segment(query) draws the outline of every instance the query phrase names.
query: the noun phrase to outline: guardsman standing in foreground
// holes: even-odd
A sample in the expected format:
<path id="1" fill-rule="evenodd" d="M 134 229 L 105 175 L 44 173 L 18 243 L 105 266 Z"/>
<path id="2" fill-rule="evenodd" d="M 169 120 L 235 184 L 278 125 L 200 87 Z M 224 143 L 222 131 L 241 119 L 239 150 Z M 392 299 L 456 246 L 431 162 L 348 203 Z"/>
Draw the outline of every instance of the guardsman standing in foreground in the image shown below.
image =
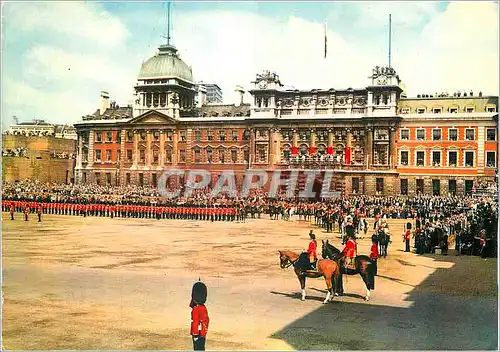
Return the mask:
<path id="1" fill-rule="evenodd" d="M 15 208 L 13 204 L 10 205 L 10 210 L 9 210 L 10 212 L 11 220 L 14 220 L 14 216 Z"/>
<path id="2" fill-rule="evenodd" d="M 42 205 L 43 204 L 39 203 L 37 211 L 38 217 L 38 222 L 41 222 L 41 218 L 43 210 Z"/>
<path id="3" fill-rule="evenodd" d="M 207 286 L 200 281 L 194 284 L 192 290 L 192 296 L 190 306 L 192 308 L 191 315 L 191 334 L 193 342 L 193 346 L 194 350 L 205 350 L 206 335 L 207 335 L 209 323 L 209 318 L 207 309 L 205 305 L 207 294 Z"/>
<path id="4" fill-rule="evenodd" d="M 24 209 L 25 221 L 28 221 L 28 215 L 30 211 L 29 205 L 27 204 L 26 204 Z"/>

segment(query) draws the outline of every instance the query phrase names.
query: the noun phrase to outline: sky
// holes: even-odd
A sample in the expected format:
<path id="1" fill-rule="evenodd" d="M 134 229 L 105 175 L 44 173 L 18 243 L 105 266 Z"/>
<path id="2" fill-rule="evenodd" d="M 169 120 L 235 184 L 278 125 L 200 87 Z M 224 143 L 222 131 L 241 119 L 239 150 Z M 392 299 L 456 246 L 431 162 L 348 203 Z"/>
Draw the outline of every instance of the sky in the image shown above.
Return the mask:
<path id="1" fill-rule="evenodd" d="M 174 1 L 172 7 L 172 40 L 183 60 L 192 68 L 195 81 L 215 82 L 223 89 L 224 103 L 233 103 L 236 98 L 234 91 L 236 84 L 250 90 L 257 73 L 267 70 L 277 72 L 283 84 L 299 89 L 362 88 L 370 84 L 368 77 L 375 65 L 386 65 L 388 61 L 388 16 L 392 14 L 392 66 L 406 85 L 407 95 L 463 90 L 499 95 L 499 42 L 498 3 L 477 1 L 467 2 L 270 2 L 216 2 Z M 119 106 L 132 103 L 134 85 L 142 63 L 155 53 L 159 45 L 165 43 L 166 21 L 166 2 L 102 2 L 53 1 L 49 2 L 2 2 L 2 128 L 10 125 L 16 115 L 20 122 L 37 118 L 56 123 L 74 123 L 99 108 L 101 90 L 107 90 Z M 324 59 L 324 39 L 325 23 L 327 28 L 328 54 Z"/>

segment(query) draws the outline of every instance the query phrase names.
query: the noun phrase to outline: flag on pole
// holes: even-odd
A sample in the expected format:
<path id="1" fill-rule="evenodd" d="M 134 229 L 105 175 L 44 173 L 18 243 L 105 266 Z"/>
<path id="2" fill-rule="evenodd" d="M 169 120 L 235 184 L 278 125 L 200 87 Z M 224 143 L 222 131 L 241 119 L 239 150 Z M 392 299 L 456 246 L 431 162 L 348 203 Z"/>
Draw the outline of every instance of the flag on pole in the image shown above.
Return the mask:
<path id="1" fill-rule="evenodd" d="M 327 25 L 325 21 L 324 32 L 324 57 L 326 60 L 327 52 Z"/>

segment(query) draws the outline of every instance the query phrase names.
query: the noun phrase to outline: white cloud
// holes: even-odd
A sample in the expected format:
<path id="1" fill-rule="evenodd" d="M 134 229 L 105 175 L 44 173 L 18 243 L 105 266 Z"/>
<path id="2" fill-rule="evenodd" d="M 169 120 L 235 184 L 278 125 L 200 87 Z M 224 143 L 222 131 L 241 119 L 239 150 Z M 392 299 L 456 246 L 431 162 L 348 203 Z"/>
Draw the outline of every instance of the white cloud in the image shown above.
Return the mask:
<path id="1" fill-rule="evenodd" d="M 234 85 L 242 85 L 249 90 L 256 73 L 266 69 L 276 71 L 285 85 L 292 85 L 299 89 L 365 87 L 373 66 L 387 63 L 385 37 L 374 43 L 367 42 L 365 36 L 387 24 L 387 13 L 393 13 L 395 41 L 393 65 L 407 86 L 409 95 L 446 90 L 464 89 L 481 90 L 486 94 L 498 94 L 498 6 L 493 3 L 452 2 L 443 13 L 432 3 L 391 3 L 363 6 L 352 26 L 360 35 L 347 40 L 330 29 L 328 33 L 328 58 L 324 60 L 324 28 L 322 23 L 317 23 L 293 16 L 281 21 L 251 13 L 221 11 L 174 13 L 174 40 L 184 61 L 191 66 L 196 80 L 217 82 L 224 92 L 226 103 L 232 103 Z M 11 92 L 3 98 L 8 117 L 14 110 L 21 119 L 30 119 L 35 107 L 39 117 L 58 121 L 62 118 L 74 121 L 98 108 L 98 92 L 105 87 L 121 106 L 132 100 L 132 88 L 143 58 L 153 54 L 153 50 L 145 50 L 159 46 L 160 25 L 156 34 L 151 36 L 151 21 L 159 15 L 146 9 L 144 13 L 132 13 L 129 18 L 120 18 L 105 12 L 97 4 L 81 3 L 47 4 L 34 4 L 37 16 L 20 16 L 26 11 L 12 10 L 6 19 L 29 35 L 19 39 L 30 43 L 29 49 L 21 53 L 19 62 L 12 63 L 20 66 L 18 74 L 12 74 L 3 87 Z M 30 41 L 35 29 L 45 34 L 46 42 Z M 59 83 L 48 90 L 36 88 L 44 78 L 46 82 Z M 142 33 L 131 30 L 131 17 Z M 14 77 L 23 77 L 24 83 L 15 82 Z M 82 45 L 74 36 L 85 39 Z M 6 73 L 12 73 L 9 67 L 4 66 Z M 62 42 L 60 34 L 68 34 Z M 142 24 L 137 25 L 138 17 Z"/>

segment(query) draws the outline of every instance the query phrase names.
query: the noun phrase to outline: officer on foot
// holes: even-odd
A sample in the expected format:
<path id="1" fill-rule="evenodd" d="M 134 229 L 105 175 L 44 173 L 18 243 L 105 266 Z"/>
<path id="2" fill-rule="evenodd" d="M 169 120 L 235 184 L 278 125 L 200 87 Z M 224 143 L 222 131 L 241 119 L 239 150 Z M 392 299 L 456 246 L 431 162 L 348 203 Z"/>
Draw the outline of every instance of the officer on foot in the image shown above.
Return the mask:
<path id="1" fill-rule="evenodd" d="M 207 287 L 200 281 L 193 285 L 192 294 L 190 305 L 192 309 L 191 314 L 191 334 L 193 342 L 193 346 L 194 350 L 205 350 L 205 345 L 209 322 L 208 312 L 205 304 L 207 296 Z"/>
<path id="2" fill-rule="evenodd" d="M 38 216 L 38 222 L 41 222 L 41 218 L 43 209 L 42 210 L 42 206 L 41 202 L 38 206 L 37 212 Z"/>

